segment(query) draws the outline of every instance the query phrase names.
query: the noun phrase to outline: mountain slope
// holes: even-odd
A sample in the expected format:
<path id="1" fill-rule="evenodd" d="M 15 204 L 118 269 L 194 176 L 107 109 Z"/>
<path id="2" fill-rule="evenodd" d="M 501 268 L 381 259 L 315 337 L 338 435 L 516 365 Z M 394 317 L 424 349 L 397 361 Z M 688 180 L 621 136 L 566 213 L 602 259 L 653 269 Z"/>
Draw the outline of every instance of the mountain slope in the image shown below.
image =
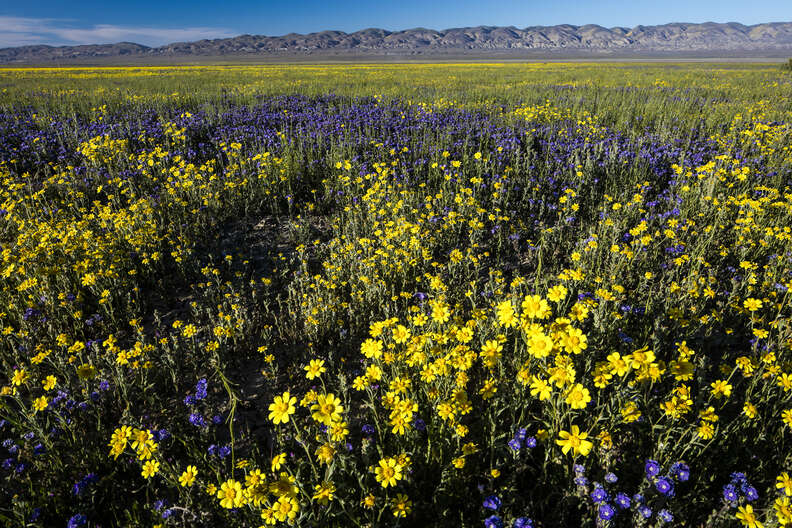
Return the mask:
<path id="1" fill-rule="evenodd" d="M 151 47 L 130 43 L 52 47 L 41 45 L 0 49 L 0 63 L 26 63 L 112 57 L 134 57 L 267 56 L 330 53 L 341 55 L 391 54 L 402 55 L 465 54 L 495 52 L 546 51 L 550 53 L 562 50 L 604 55 L 616 53 L 638 54 L 653 53 L 750 52 L 792 52 L 792 23 L 779 22 L 747 26 L 737 23 L 706 23 L 698 24 L 672 23 L 663 25 L 607 28 L 595 24 L 583 25 L 532 26 L 524 28 L 483 26 L 449 29 L 441 31 L 419 28 L 393 32 L 372 28 L 350 33 L 339 31 L 325 31 L 304 35 L 295 33 L 279 36 L 243 35 L 231 38 L 174 43 L 158 47 Z"/>

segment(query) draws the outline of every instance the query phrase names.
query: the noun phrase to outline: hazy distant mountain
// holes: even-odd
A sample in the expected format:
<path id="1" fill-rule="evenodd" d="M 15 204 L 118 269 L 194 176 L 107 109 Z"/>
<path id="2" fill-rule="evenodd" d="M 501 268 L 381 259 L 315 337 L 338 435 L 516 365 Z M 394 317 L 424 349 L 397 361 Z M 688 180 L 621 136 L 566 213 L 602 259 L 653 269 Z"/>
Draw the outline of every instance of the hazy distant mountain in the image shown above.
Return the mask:
<path id="1" fill-rule="evenodd" d="M 480 26 L 439 31 L 421 28 L 393 32 L 372 28 L 350 33 L 335 31 L 277 36 L 243 35 L 231 38 L 174 43 L 158 47 L 151 47 L 125 42 L 116 44 L 68 46 L 57 47 L 41 45 L 0 49 L 0 63 L 37 63 L 53 61 L 60 63 L 77 60 L 104 58 L 207 57 L 258 57 L 334 55 L 339 56 L 391 55 L 398 56 L 474 55 L 479 56 L 496 53 L 517 57 L 522 53 L 535 56 L 537 52 L 573 52 L 579 55 L 606 56 L 610 55 L 685 54 L 718 56 L 722 54 L 731 56 L 792 53 L 792 23 L 770 23 L 747 26 L 737 23 L 708 23 L 698 24 L 673 23 L 664 25 L 608 28 L 596 25 L 533 26 L 524 28 Z"/>

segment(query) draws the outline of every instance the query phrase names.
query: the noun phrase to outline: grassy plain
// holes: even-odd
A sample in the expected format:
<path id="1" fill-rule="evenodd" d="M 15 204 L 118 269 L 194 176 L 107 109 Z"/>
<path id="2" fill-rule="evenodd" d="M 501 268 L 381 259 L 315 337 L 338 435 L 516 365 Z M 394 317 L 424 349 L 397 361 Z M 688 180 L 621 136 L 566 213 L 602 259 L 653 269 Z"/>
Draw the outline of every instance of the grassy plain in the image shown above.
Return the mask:
<path id="1" fill-rule="evenodd" d="M 792 307 L 792 75 L 776 63 L 551 63 L 3 68 L 0 77 L 0 520 L 11 526 L 482 526 L 775 526 L 792 524 Z"/>

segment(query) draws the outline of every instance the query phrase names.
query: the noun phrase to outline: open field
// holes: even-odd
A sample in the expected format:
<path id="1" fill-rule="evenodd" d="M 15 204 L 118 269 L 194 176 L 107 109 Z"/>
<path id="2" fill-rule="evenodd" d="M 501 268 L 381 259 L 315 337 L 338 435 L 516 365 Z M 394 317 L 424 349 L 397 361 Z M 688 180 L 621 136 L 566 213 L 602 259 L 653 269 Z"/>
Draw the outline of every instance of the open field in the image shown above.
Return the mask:
<path id="1" fill-rule="evenodd" d="M 614 63 L 321 65 L 227 65 L 91 68 L 0 68 L 0 523 L 10 526 L 340 526 L 760 526 L 792 526 L 792 73 L 776 63 Z"/>
<path id="2" fill-rule="evenodd" d="M 685 54 L 668 52 L 642 53 L 623 53 L 615 52 L 595 54 L 570 51 L 522 51 L 518 52 L 500 51 L 485 52 L 407 53 L 338 53 L 323 52 L 297 53 L 287 52 L 245 56 L 202 55 L 184 56 L 140 56 L 80 57 L 61 59 L 15 62 L 0 62 L 0 68 L 69 68 L 73 67 L 90 68 L 123 67 L 134 66 L 145 67 L 220 66 L 235 66 L 298 65 L 302 66 L 333 65 L 381 65 L 427 64 L 514 63 L 522 64 L 529 62 L 537 64 L 558 62 L 571 63 L 667 63 L 680 64 L 692 62 L 749 64 L 753 63 L 778 64 L 786 62 L 791 54 L 787 51 L 759 52 L 752 54 L 715 50 L 711 52 L 692 52 Z"/>

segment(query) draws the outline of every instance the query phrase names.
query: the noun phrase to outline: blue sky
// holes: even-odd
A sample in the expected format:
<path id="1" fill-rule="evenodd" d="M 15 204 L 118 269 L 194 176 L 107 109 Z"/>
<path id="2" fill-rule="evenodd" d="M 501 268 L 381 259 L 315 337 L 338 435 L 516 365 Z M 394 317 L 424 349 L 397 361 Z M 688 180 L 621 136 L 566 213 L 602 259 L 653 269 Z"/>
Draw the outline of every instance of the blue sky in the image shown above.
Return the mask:
<path id="1" fill-rule="evenodd" d="M 145 0 L 130 2 L 87 0 L 42 0 L 24 1 L 0 0 L 0 47 L 34 44 L 64 45 L 129 41 L 150 45 L 161 45 L 169 42 L 228 37 L 242 34 L 281 35 L 292 32 L 305 33 L 330 29 L 350 32 L 370 27 L 398 30 L 419 27 L 437 29 L 481 25 L 518 26 L 594 23 L 608 27 L 662 24 L 670 22 L 739 22 L 747 25 L 773 21 L 792 21 L 792 0 L 475 0 L 405 0 L 398 2 L 384 0 L 302 0 L 280 1 L 258 0 Z"/>

